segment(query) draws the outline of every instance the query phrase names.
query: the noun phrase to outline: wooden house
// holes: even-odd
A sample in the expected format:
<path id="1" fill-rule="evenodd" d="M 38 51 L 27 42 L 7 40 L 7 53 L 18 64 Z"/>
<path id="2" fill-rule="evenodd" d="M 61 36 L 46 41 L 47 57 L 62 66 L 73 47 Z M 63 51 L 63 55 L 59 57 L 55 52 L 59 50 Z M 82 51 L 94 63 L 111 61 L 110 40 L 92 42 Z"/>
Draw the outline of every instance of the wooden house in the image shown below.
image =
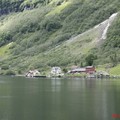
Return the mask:
<path id="1" fill-rule="evenodd" d="M 94 66 L 87 66 L 86 69 L 86 73 L 91 74 L 95 73 L 96 71 Z"/>
<path id="2" fill-rule="evenodd" d="M 78 68 L 74 69 L 68 72 L 71 73 L 85 73 L 86 71 L 86 69 L 84 68 Z"/>
<path id="3" fill-rule="evenodd" d="M 94 66 L 87 66 L 83 68 L 77 68 L 73 69 L 70 71 L 68 72 L 71 73 L 83 73 L 90 74 L 94 74 L 96 71 Z"/>

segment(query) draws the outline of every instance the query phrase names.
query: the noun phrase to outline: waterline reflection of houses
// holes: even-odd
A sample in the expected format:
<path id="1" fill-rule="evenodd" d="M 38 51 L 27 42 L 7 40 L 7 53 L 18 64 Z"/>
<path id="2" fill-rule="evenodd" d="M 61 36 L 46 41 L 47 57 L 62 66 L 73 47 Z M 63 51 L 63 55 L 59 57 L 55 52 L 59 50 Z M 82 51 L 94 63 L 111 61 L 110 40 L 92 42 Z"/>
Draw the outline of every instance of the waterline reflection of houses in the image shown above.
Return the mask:
<path id="1" fill-rule="evenodd" d="M 52 91 L 55 92 L 59 92 L 61 89 L 61 79 L 51 79 L 51 83 Z"/>

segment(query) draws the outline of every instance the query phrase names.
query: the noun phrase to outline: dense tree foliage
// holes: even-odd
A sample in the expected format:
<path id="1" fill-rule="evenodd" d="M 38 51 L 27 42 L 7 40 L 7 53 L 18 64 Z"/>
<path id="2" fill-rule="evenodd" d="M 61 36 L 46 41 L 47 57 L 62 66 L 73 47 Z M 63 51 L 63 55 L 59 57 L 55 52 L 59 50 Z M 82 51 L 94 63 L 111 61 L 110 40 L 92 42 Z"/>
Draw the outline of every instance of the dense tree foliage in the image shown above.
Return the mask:
<path id="1" fill-rule="evenodd" d="M 45 5 L 49 3 L 51 1 L 49 0 L 0 0 L 0 15 L 7 14 L 9 14 L 11 12 L 17 12 L 25 10 L 29 10 L 37 7 L 40 5 Z"/>
<path id="2" fill-rule="evenodd" d="M 92 66 L 94 64 L 94 60 L 97 59 L 97 56 L 93 55 L 94 54 L 90 54 L 85 58 L 86 62 L 87 67 L 88 66 Z"/>

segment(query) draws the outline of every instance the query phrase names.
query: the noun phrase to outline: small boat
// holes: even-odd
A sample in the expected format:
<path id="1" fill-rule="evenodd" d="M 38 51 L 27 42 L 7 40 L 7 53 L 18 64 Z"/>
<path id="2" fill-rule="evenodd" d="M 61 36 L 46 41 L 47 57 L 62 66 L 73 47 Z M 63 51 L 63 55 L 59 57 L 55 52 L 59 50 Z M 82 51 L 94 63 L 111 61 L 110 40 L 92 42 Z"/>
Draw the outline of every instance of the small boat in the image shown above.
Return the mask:
<path id="1" fill-rule="evenodd" d="M 40 75 L 36 75 L 32 77 L 39 78 L 45 78 L 48 77 L 44 75 L 38 76 Z"/>

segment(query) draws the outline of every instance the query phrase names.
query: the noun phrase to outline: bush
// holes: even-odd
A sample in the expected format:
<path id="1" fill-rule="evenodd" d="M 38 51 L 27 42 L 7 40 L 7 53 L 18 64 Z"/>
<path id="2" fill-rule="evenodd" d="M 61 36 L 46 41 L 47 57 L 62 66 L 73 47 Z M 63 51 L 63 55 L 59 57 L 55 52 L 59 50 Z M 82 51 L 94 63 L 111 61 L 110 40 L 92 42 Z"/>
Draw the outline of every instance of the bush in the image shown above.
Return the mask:
<path id="1" fill-rule="evenodd" d="M 1 66 L 2 71 L 3 70 L 6 70 L 10 68 L 6 65 L 5 65 Z"/>
<path id="2" fill-rule="evenodd" d="M 8 75 L 15 75 L 15 72 L 10 70 L 8 70 L 3 74 Z"/>
<path id="3" fill-rule="evenodd" d="M 93 55 L 94 54 L 89 54 L 85 59 L 87 67 L 88 66 L 94 65 L 93 64 L 95 59 L 97 59 L 97 56 Z"/>
<path id="4" fill-rule="evenodd" d="M 66 73 L 69 71 L 65 68 L 63 68 L 63 72 Z"/>

